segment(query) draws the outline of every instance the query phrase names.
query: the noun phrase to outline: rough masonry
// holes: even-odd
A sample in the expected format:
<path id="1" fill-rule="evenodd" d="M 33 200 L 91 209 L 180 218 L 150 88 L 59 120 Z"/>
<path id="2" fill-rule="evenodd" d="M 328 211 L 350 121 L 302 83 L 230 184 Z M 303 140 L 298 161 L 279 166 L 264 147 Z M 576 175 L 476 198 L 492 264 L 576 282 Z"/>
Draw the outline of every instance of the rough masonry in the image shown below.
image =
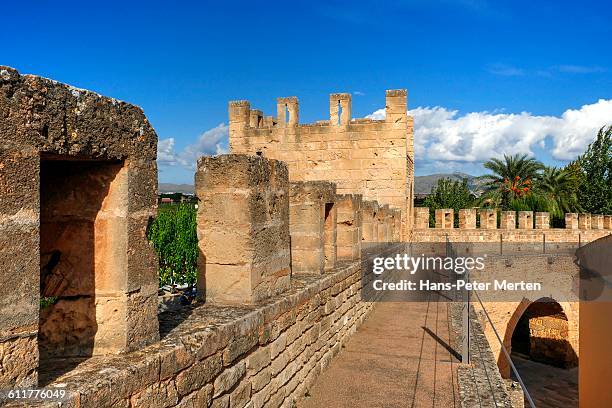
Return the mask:
<path id="1" fill-rule="evenodd" d="M 384 120 L 362 119 L 352 119 L 351 94 L 331 94 L 329 100 L 330 118 L 311 124 L 300 124 L 298 99 L 294 97 L 277 98 L 277 116 L 264 116 L 262 111 L 251 109 L 249 101 L 234 101 L 229 103 L 229 132 L 231 153 L 259 154 L 287 162 L 291 181 L 329 181 L 335 183 L 339 194 L 361 194 L 364 200 L 373 200 L 401 211 L 401 238 L 407 240 L 412 224 L 413 181 L 414 175 L 413 120 L 407 113 L 407 94 L 405 90 L 387 90 L 386 95 L 386 116 Z"/>
<path id="2" fill-rule="evenodd" d="M 0 66 L 0 249 L 0 362 L 0 387 L 36 385 L 38 359 L 72 356 L 87 356 L 136 350 L 159 339 L 157 315 L 157 259 L 144 236 L 149 220 L 155 213 L 157 181 L 156 154 L 157 136 L 139 107 L 40 77 L 20 74 L 12 68 Z M 40 297 L 51 299 L 54 305 L 40 310 Z"/>

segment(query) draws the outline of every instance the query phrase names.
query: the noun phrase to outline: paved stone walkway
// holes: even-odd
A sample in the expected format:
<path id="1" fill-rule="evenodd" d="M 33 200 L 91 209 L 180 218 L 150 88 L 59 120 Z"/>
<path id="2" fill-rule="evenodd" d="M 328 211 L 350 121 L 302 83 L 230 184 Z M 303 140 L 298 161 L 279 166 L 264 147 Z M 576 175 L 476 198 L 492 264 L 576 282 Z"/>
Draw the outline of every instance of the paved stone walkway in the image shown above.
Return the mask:
<path id="1" fill-rule="evenodd" d="M 440 407 L 451 408 L 460 407 L 457 384 L 457 359 L 450 348 L 449 333 L 448 304 L 439 302 L 379 302 L 369 317 L 348 342 L 345 348 L 319 377 L 309 392 L 308 396 L 297 405 L 301 408 L 315 408 L 402 407 Z"/>
<path id="2" fill-rule="evenodd" d="M 529 360 L 513 354 L 512 359 L 529 392 L 532 397 L 537 408 L 576 408 L 579 406 L 578 401 L 578 368 L 568 369 L 559 368 Z M 528 407 L 527 399 L 524 406 Z"/>

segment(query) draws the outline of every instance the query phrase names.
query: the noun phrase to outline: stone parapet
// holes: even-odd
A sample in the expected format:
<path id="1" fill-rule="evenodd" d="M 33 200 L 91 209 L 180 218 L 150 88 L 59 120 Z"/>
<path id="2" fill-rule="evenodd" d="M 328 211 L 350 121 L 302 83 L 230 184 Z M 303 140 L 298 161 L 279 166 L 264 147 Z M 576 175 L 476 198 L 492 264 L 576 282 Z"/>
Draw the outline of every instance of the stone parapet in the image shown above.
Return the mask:
<path id="1" fill-rule="evenodd" d="M 577 213 L 566 213 L 565 216 L 565 228 L 568 229 L 578 229 L 579 225 L 578 220 L 579 218 Z"/>
<path id="2" fill-rule="evenodd" d="M 475 207 L 470 209 L 460 209 L 458 213 L 459 221 L 459 229 L 476 229 L 476 211 Z"/>
<path id="3" fill-rule="evenodd" d="M 454 228 L 454 209 L 435 209 L 435 228 L 440 229 L 450 229 Z"/>
<path id="4" fill-rule="evenodd" d="M 157 315 L 158 264 L 156 254 L 146 238 L 147 227 L 156 210 L 157 194 L 157 136 L 140 107 L 34 75 L 22 75 L 11 67 L 0 66 L 0 248 L 0 355 L 0 389 L 36 386 L 38 361 L 58 357 L 79 357 L 126 352 L 146 346 L 159 338 Z M 49 305 L 41 309 L 41 296 Z"/>
<path id="5" fill-rule="evenodd" d="M 426 207 L 415 207 L 414 210 L 415 216 L 414 214 L 415 222 L 415 229 L 425 229 L 429 228 L 429 213 L 430 209 Z"/>
<path id="6" fill-rule="evenodd" d="M 591 214 L 581 213 L 578 218 L 578 223 L 579 229 L 588 230 L 592 228 L 592 223 Z"/>
<path id="7" fill-rule="evenodd" d="M 604 229 L 604 216 L 602 215 L 592 215 L 591 218 L 591 225 L 592 229 L 601 230 L 599 229 Z"/>
<path id="8" fill-rule="evenodd" d="M 321 273 L 334 267 L 336 260 L 337 209 L 335 205 L 336 188 L 335 184 L 322 181 L 310 181 L 308 182 L 291 182 L 290 187 L 290 209 L 289 213 L 291 244 L 291 269 L 293 274 L 308 273 Z"/>
<path id="9" fill-rule="evenodd" d="M 497 211 L 494 209 L 479 209 L 480 227 L 482 229 L 497 229 Z"/>
<path id="10" fill-rule="evenodd" d="M 372 310 L 375 304 L 361 299 L 362 275 L 359 262 L 339 264 L 333 272 L 325 275 L 294 277 L 291 288 L 281 296 L 271 298 L 252 307 L 211 304 L 201 304 L 163 313 L 159 317 L 162 340 L 140 352 L 125 355 L 94 358 L 82 363 L 68 374 L 62 375 L 47 386 L 53 387 L 60 383 L 67 392 L 66 406 L 108 407 L 129 406 L 136 408 L 156 406 L 174 407 L 195 406 L 290 406 L 305 394 L 316 378 L 326 367 Z M 56 402 L 41 402 L 37 406 L 48 408 L 56 406 Z M 104 371 L 104 382 L 100 382 L 100 371 Z M 11 403 L 10 407 L 25 406 Z"/>
<path id="11" fill-rule="evenodd" d="M 516 212 L 514 211 L 502 211 L 501 213 L 500 224 L 500 229 L 508 230 L 512 230 L 516 229 Z"/>
<path id="12" fill-rule="evenodd" d="M 536 212 L 535 215 L 535 229 L 549 229 L 550 227 L 550 214 L 547 212 Z"/>
<path id="13" fill-rule="evenodd" d="M 533 211 L 518 211 L 518 228 L 524 230 L 529 229 L 533 229 L 534 223 L 533 215 Z"/>
<path id="14" fill-rule="evenodd" d="M 289 183 L 287 166 L 281 162 L 257 156 L 237 155 L 222 155 L 213 157 L 203 157 L 198 162 L 195 179 L 195 190 L 199 200 L 197 215 L 198 244 L 200 249 L 199 264 L 198 289 L 207 301 L 226 303 L 254 303 L 283 292 L 289 288 L 290 266 L 289 202 Z"/>
<path id="15" fill-rule="evenodd" d="M 377 214 L 379 210 L 378 202 L 374 201 L 367 200 L 363 200 L 361 209 L 362 213 L 362 241 L 367 242 L 378 242 L 378 221 Z"/>
<path id="16" fill-rule="evenodd" d="M 362 196 L 355 194 L 341 194 L 336 197 L 337 213 L 337 259 L 344 261 L 352 261 L 360 258 L 361 248 L 361 231 L 362 225 L 361 214 Z"/>
<path id="17" fill-rule="evenodd" d="M 318 121 L 312 124 L 299 124 L 297 98 L 280 98 L 277 102 L 277 117 L 268 119 L 262 116 L 258 110 L 253 113 L 249 104 L 243 101 L 229 104 L 229 140 L 231 152 L 239 154 L 259 154 L 272 159 L 282 160 L 288 164 L 290 181 L 313 181 L 324 180 L 336 183 L 338 194 L 361 194 L 365 200 L 376 200 L 382 205 L 386 204 L 401 211 L 401 239 L 406 240 L 413 226 L 414 157 L 413 140 L 413 121 L 407 115 L 407 94 L 405 90 L 391 90 L 386 93 L 386 115 L 384 120 L 352 120 L 351 94 L 341 93 L 331 94 L 329 98 L 329 120 Z"/>

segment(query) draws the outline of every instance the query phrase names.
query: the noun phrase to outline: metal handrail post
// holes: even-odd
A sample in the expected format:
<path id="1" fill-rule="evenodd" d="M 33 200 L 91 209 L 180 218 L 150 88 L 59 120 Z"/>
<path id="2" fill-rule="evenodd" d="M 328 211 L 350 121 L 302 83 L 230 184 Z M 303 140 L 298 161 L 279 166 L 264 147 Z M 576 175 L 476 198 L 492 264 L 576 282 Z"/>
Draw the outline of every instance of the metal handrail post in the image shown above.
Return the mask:
<path id="1" fill-rule="evenodd" d="M 497 338 L 500 343 L 502 350 L 511 367 L 511 368 L 522 388 L 528 401 L 531 408 L 536 408 L 532 398 L 529 393 L 514 364 L 507 350 L 504 345 L 502 340 L 493 323 L 486 309 L 477 292 L 475 290 L 474 292 L 477 298 Z"/>

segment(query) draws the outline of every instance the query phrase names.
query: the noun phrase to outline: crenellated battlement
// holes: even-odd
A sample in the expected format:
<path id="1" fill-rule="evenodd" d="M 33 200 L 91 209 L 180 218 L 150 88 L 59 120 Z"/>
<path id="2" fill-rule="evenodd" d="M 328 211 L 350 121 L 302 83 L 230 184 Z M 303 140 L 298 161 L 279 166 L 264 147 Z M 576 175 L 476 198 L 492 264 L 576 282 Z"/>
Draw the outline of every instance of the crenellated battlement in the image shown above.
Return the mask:
<path id="1" fill-rule="evenodd" d="M 332 93 L 329 97 L 329 119 L 316 121 L 312 123 L 299 124 L 299 99 L 295 96 L 277 97 L 277 109 L 276 116 L 269 116 L 270 120 L 260 122 L 249 120 L 255 114 L 264 117 L 261 110 L 251 109 L 249 100 L 237 100 L 229 102 L 230 123 L 234 119 L 249 128 L 260 129 L 280 128 L 289 126 L 294 127 L 329 126 L 348 126 L 356 124 L 364 124 L 407 121 L 412 122 L 412 118 L 407 115 L 407 91 L 403 89 L 386 91 L 386 119 L 378 120 L 367 118 L 352 118 L 352 95 L 348 93 Z M 250 111 L 244 116 L 244 109 Z"/>
<path id="2" fill-rule="evenodd" d="M 413 119 L 407 115 L 407 90 L 386 90 L 385 103 L 386 119 L 352 118 L 352 96 L 348 93 L 332 93 L 329 97 L 329 118 L 306 124 L 299 123 L 299 99 L 294 96 L 277 98 L 277 116 L 265 116 L 261 110 L 253 109 L 247 101 L 234 101 L 229 103 L 230 147 L 232 153 L 256 154 L 286 162 L 289 168 L 290 181 L 329 181 L 337 184 L 338 194 L 361 194 L 367 200 L 375 200 L 400 211 L 401 237 L 406 238 L 412 225 L 413 171 L 414 156 L 413 145 Z"/>
<path id="3" fill-rule="evenodd" d="M 437 242 L 444 240 L 448 237 L 456 242 L 497 242 L 501 240 L 523 242 L 539 242 L 544 240 L 550 242 L 588 242 L 612 234 L 612 215 L 598 215 L 569 213 L 565 214 L 565 228 L 551 228 L 551 218 L 549 212 L 515 211 L 500 211 L 496 209 L 459 209 L 456 223 L 453 209 L 436 209 L 434 226 L 430 228 L 430 208 L 417 206 L 414 210 L 415 230 L 420 240 L 426 241 Z"/>

